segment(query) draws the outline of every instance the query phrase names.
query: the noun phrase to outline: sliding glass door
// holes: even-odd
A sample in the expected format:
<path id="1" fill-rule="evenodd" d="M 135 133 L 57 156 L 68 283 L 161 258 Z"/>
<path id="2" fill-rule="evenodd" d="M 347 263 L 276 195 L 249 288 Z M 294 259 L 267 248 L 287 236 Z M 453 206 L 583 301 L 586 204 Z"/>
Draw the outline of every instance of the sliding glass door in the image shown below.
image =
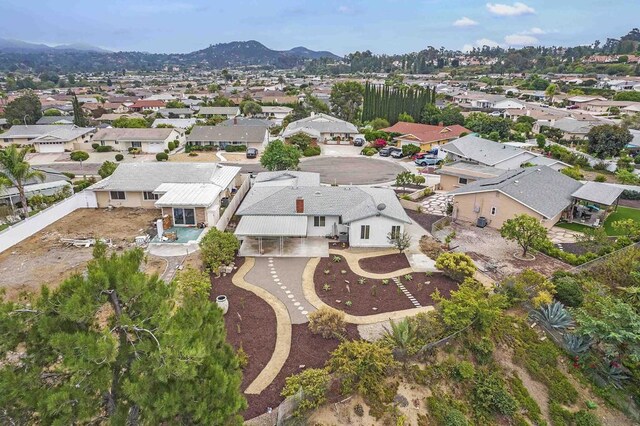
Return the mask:
<path id="1" fill-rule="evenodd" d="M 174 225 L 196 225 L 195 218 L 195 209 L 191 208 L 173 208 Z"/>

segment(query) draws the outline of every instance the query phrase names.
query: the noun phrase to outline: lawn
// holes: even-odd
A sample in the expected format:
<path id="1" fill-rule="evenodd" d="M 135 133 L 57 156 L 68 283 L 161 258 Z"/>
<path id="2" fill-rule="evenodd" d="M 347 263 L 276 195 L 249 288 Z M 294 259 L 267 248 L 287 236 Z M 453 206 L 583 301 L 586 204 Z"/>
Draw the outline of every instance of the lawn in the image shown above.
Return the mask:
<path id="1" fill-rule="evenodd" d="M 617 210 L 608 215 L 603 226 L 608 236 L 616 236 L 620 234 L 613 227 L 613 223 L 620 220 L 632 219 L 640 224 L 640 209 L 629 208 L 629 207 L 618 206 Z M 578 223 L 569 223 L 564 222 L 556 224 L 556 226 L 578 232 L 583 232 L 591 227 L 589 227 Z"/>

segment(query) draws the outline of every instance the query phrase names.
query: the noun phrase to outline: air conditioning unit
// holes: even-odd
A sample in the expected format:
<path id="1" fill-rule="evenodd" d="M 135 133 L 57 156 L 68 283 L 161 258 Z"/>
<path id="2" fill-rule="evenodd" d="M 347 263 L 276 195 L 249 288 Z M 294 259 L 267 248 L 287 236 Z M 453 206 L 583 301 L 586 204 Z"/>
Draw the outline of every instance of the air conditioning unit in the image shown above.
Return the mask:
<path id="1" fill-rule="evenodd" d="M 482 217 L 478 217 L 476 226 L 480 228 L 483 228 L 487 226 L 488 224 L 486 217 L 480 216 Z"/>

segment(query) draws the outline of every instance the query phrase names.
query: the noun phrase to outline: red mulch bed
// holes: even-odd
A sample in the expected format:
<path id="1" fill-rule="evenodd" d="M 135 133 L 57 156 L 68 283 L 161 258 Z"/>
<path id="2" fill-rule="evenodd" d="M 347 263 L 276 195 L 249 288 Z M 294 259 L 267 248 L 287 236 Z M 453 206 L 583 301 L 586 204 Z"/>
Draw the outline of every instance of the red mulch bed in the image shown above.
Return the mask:
<path id="1" fill-rule="evenodd" d="M 619 200 L 619 205 L 622 206 L 633 208 L 639 208 L 640 210 L 640 200 L 622 199 Z"/>
<path id="2" fill-rule="evenodd" d="M 367 279 L 364 284 L 357 283 L 360 276 L 351 271 L 346 261 L 340 255 L 342 262 L 333 262 L 333 257 L 321 260 L 314 273 L 314 281 L 316 293 L 325 304 L 353 315 L 367 315 L 407 309 L 415 307 L 390 279 L 388 285 L 382 285 L 382 280 Z M 327 291 L 323 289 L 324 284 L 330 284 L 331 290 Z M 353 306 L 346 306 L 345 301 L 351 301 Z M 325 270 L 329 270 L 329 274 L 324 274 Z M 375 291 L 371 289 L 375 286 Z M 342 274 L 343 269 L 346 273 Z"/>
<path id="3" fill-rule="evenodd" d="M 410 267 L 410 265 L 405 254 L 401 253 L 395 253 L 397 254 L 392 254 L 367 258 L 361 259 L 358 262 L 359 266 L 364 270 L 373 273 L 391 273 L 398 270 Z"/>
<path id="4" fill-rule="evenodd" d="M 442 297 L 449 298 L 451 291 L 457 290 L 459 285 L 458 283 L 442 273 L 438 272 L 429 275 L 422 273 L 412 273 L 412 281 L 407 281 L 402 278 L 400 278 L 402 282 L 409 292 L 419 301 L 422 306 L 428 306 L 436 304 L 431 296 L 437 289 Z"/>
<path id="5" fill-rule="evenodd" d="M 417 223 L 430 233 L 433 223 L 440 219 L 442 219 L 444 216 L 437 215 L 425 213 L 420 213 L 409 209 L 405 209 L 405 211 L 412 221 Z"/>
<path id="6" fill-rule="evenodd" d="M 227 336 L 227 341 L 237 350 L 241 345 L 249 357 L 249 361 L 243 372 L 243 380 L 241 386 L 242 391 L 256 378 L 270 359 L 275 348 L 276 334 L 276 318 L 275 313 L 269 304 L 251 292 L 240 288 L 232 284 L 231 279 L 233 274 L 228 274 L 219 278 L 211 276 L 212 287 L 209 300 L 215 301 L 215 297 L 222 294 L 226 295 L 229 300 L 229 310 L 224 317 Z M 244 258 L 236 258 L 235 263 L 239 268 L 244 262 Z"/>
<path id="7" fill-rule="evenodd" d="M 280 395 L 286 378 L 301 371 L 306 368 L 320 368 L 324 366 L 331 352 L 336 349 L 339 344 L 339 339 L 325 339 L 318 335 L 313 335 L 308 329 L 307 324 L 293 324 L 292 329 L 292 344 L 290 354 L 282 369 L 271 384 L 260 395 L 245 395 L 249 405 L 248 409 L 243 414 L 246 420 L 256 417 L 267 412 L 268 407 L 276 409 L 284 399 Z M 346 337 L 351 340 L 360 338 L 355 324 L 347 324 Z"/>

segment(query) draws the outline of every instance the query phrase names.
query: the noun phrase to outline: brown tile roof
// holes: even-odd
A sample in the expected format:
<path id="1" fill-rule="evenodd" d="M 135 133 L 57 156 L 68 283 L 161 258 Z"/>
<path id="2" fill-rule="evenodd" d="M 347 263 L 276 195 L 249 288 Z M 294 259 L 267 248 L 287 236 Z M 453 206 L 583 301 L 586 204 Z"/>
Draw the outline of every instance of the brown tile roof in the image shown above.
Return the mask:
<path id="1" fill-rule="evenodd" d="M 471 131 L 459 125 L 443 126 L 438 126 L 415 123 L 399 122 L 392 126 L 380 130 L 390 133 L 399 133 L 403 136 L 412 135 L 420 142 L 425 143 L 448 139 L 454 139 L 459 137 L 463 133 L 471 133 Z"/>

